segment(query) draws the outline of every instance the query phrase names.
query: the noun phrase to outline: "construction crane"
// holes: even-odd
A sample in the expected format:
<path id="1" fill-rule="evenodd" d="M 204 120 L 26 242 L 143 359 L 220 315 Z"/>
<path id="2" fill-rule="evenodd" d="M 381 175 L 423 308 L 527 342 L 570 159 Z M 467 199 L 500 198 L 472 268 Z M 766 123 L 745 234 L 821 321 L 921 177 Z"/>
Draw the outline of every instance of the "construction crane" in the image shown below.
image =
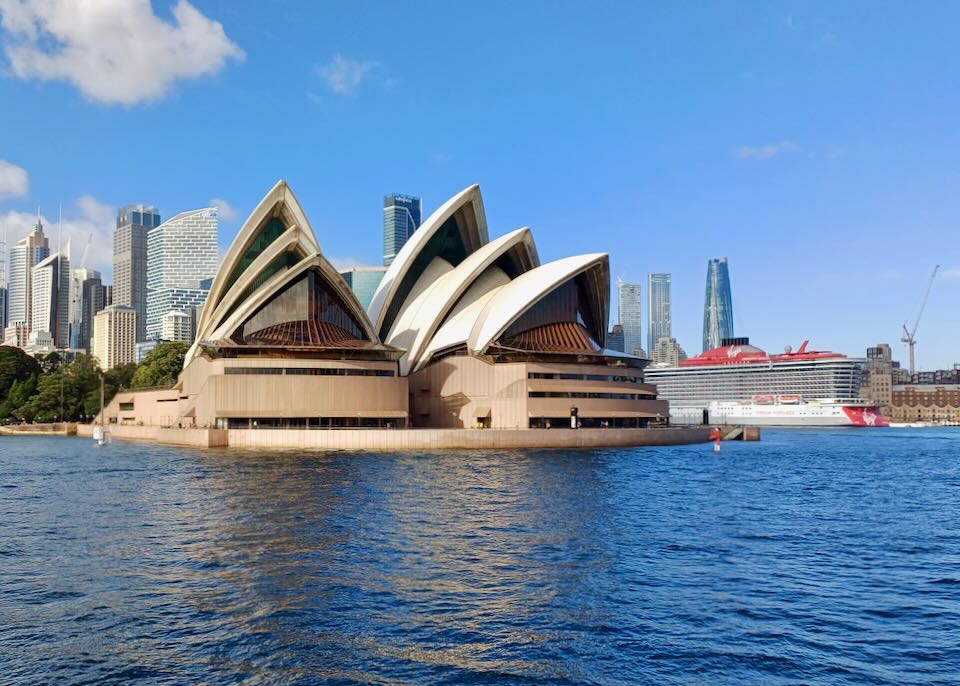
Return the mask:
<path id="1" fill-rule="evenodd" d="M 88 237 L 85 243 L 80 264 L 80 268 L 84 268 L 87 259 L 88 253 L 92 239 L 92 232 L 88 233 Z"/>
<path id="2" fill-rule="evenodd" d="M 900 340 L 908 345 L 909 353 L 909 372 L 912 376 L 915 372 L 915 335 L 929 296 L 934 280 L 940 265 L 935 265 L 929 280 L 914 324 L 912 330 L 908 330 L 906 321 L 903 325 L 903 336 Z"/>

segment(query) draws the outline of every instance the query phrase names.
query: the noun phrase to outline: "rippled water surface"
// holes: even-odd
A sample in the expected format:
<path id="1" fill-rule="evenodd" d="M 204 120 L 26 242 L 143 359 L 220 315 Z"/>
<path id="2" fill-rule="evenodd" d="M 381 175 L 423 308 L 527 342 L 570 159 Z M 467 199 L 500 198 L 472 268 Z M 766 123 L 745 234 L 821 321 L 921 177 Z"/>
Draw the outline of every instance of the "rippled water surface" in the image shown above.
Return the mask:
<path id="1" fill-rule="evenodd" d="M 726 443 L 719 458 L 705 446 L 624 450 L 390 454 L 204 451 L 121 443 L 98 449 L 85 439 L 0 438 L 0 682 L 47 683 L 515 683 L 574 684 L 691 683 L 960 683 L 960 430 L 879 430 L 765 431 L 761 443 Z"/>

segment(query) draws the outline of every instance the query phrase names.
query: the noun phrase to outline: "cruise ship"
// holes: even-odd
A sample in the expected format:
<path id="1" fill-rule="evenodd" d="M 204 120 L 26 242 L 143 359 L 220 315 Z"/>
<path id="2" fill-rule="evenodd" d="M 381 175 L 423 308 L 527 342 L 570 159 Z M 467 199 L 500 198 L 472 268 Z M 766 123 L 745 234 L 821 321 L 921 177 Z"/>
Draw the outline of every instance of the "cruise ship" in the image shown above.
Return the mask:
<path id="1" fill-rule="evenodd" d="M 744 424 L 764 426 L 889 426 L 877 407 L 858 398 L 863 360 L 831 352 L 810 350 L 806 339 L 795 352 L 789 347 L 781 354 L 770 354 L 750 344 L 747 338 L 723 339 L 721 346 L 670 367 L 648 367 L 644 374 L 646 382 L 656 384 L 658 397 L 669 401 L 671 421 L 676 424 Z"/>

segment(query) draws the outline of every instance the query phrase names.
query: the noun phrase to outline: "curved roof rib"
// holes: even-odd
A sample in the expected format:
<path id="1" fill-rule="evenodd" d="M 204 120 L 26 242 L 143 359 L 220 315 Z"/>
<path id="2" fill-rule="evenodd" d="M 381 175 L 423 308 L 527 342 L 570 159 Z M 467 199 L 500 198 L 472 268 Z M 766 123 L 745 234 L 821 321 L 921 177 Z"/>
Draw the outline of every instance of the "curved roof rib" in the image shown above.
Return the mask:
<path id="1" fill-rule="evenodd" d="M 608 256 L 604 253 L 594 253 L 565 258 L 551 262 L 523 274 L 501 288 L 487 304 L 477 318 L 467 341 L 467 348 L 471 354 L 483 354 L 515 322 L 543 298 L 564 284 L 582 275 L 585 279 L 585 290 L 592 321 L 586 322 L 590 335 L 603 347 L 606 335 L 606 324 L 609 314 L 609 269 Z"/>
<path id="2" fill-rule="evenodd" d="M 385 342 L 407 351 L 400 361 L 401 373 L 405 374 L 422 366 L 428 360 L 420 359 L 432 338 L 459 303 L 461 298 L 488 268 L 502 262 L 507 270 L 506 279 L 514 277 L 538 266 L 539 259 L 530 229 L 525 227 L 504 235 L 485 245 L 462 261 L 456 268 L 437 279 L 413 302 L 405 307 Z M 483 292 L 472 292 L 472 299 L 478 298 Z"/>
<path id="3" fill-rule="evenodd" d="M 276 218 L 281 220 L 286 230 L 294 230 L 306 254 L 320 253 L 320 247 L 305 215 L 288 184 L 283 180 L 279 180 L 260 202 L 244 223 L 227 252 L 215 277 L 200 317 L 197 328 L 198 332 L 207 329 L 214 311 L 226 295 L 226 291 L 234 285 L 253 262 L 245 266 L 242 263 L 253 243 L 271 219 Z"/>
<path id="4" fill-rule="evenodd" d="M 451 198 L 433 213 L 413 234 L 399 252 L 385 274 L 371 302 L 369 309 L 370 317 L 378 334 L 384 338 L 388 335 L 423 272 L 436 259 L 445 260 L 455 267 L 487 242 L 487 227 L 479 185 L 472 185 Z"/>
<path id="5" fill-rule="evenodd" d="M 251 312 L 299 274 L 311 267 L 317 267 L 346 308 L 360 323 L 370 340 L 379 342 L 367 315 L 351 290 L 340 275 L 320 253 L 319 244 L 301 207 L 287 183 L 281 180 L 267 193 L 244 223 L 230 247 L 216 275 L 200 316 L 195 340 L 185 358 L 184 367 L 197 355 L 200 341 L 222 339 L 225 329 L 230 334 L 244 319 L 244 315 Z"/>
<path id="6" fill-rule="evenodd" d="M 242 302 L 218 327 L 210 332 L 209 339 L 215 341 L 229 339 L 240 326 L 262 306 L 287 285 L 310 269 L 315 268 L 320 272 L 327 284 L 331 286 L 340 301 L 361 326 L 368 340 L 374 343 L 380 342 L 362 306 L 348 285 L 328 261 L 318 252 L 306 257 L 291 268 L 273 275 L 249 297 Z"/>

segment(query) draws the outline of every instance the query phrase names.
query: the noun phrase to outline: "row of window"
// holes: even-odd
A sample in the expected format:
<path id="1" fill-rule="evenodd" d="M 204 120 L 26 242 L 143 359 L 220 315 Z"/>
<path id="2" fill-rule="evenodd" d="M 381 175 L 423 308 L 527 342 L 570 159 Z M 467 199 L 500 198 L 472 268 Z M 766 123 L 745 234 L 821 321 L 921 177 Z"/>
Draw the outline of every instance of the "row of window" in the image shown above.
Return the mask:
<path id="1" fill-rule="evenodd" d="M 375 369 L 335 368 L 303 368 L 295 367 L 291 368 L 271 367 L 226 367 L 224 373 L 228 375 L 297 375 L 320 376 L 362 376 L 391 377 L 395 376 L 395 370 Z"/>
<path id="2" fill-rule="evenodd" d="M 566 380 L 589 381 L 598 381 L 624 383 L 643 383 L 642 377 L 613 375 L 562 373 L 529 372 L 528 379 L 543 379 Z"/>
<path id="3" fill-rule="evenodd" d="M 595 418 L 578 417 L 578 428 L 646 428 L 652 425 L 666 425 L 666 420 L 659 420 L 637 417 Z M 552 429 L 571 429 L 571 417 L 530 417 L 529 422 L 529 428 Z"/>
<path id="4" fill-rule="evenodd" d="M 654 394 L 616 393 L 582 392 L 556 392 L 532 391 L 528 393 L 528 397 L 533 398 L 570 398 L 593 399 L 628 400 L 655 399 Z"/>
<path id="5" fill-rule="evenodd" d="M 407 425 L 405 418 L 361 417 L 317 417 L 295 418 L 218 418 L 215 425 L 219 429 L 290 429 L 311 430 L 332 429 L 403 428 Z"/>

